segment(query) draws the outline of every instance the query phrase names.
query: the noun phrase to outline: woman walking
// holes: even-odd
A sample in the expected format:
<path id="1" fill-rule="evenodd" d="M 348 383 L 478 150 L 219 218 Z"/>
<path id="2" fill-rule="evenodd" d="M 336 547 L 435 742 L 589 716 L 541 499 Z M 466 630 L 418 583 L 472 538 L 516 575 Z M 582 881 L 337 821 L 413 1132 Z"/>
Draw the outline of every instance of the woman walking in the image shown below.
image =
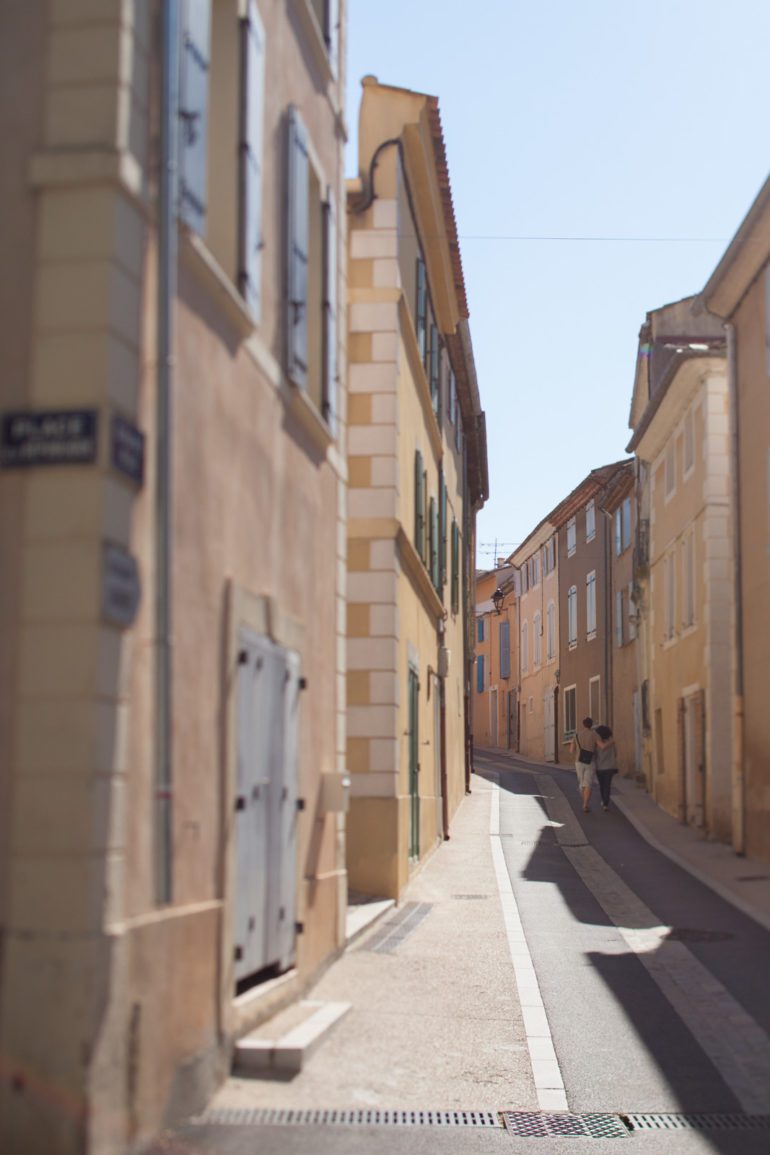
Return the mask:
<path id="1" fill-rule="evenodd" d="M 611 728 L 605 725 L 598 725 L 595 730 L 597 750 L 596 759 L 596 773 L 598 779 L 603 812 L 608 810 L 610 802 L 612 777 L 617 773 L 617 753 L 616 746 Z"/>
<path id="2" fill-rule="evenodd" d="M 585 717 L 582 723 L 582 728 L 576 731 L 572 743 L 572 750 L 575 757 L 575 766 L 582 803 L 582 809 L 587 814 L 590 809 L 590 798 L 594 775 L 594 763 L 597 744 L 597 738 L 592 728 L 593 724 L 591 717 Z"/>

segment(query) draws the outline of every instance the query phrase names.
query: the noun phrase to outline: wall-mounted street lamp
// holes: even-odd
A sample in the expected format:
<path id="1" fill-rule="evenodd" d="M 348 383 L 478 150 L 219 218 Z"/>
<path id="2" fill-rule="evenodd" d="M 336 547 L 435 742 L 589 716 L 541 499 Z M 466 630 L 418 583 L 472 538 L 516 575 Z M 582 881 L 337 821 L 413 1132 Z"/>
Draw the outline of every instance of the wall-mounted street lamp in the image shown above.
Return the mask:
<path id="1" fill-rule="evenodd" d="M 500 615 L 505 595 L 499 586 L 494 592 L 492 596 L 492 600 L 496 614 Z"/>

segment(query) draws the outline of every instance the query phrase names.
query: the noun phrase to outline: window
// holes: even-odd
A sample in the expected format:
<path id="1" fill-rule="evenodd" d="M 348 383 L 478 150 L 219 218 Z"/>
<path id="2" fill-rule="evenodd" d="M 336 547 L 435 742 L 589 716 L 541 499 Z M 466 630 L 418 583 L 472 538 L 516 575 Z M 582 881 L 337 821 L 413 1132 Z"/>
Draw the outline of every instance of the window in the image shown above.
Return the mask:
<path id="1" fill-rule="evenodd" d="M 211 47 L 211 11 L 210 0 L 189 0 L 184 9 L 183 45 L 180 60 L 179 96 L 180 137 L 179 180 L 179 213 L 185 224 L 195 233 L 204 236 L 206 231 L 209 98 L 209 78 Z"/>
<path id="2" fill-rule="evenodd" d="M 434 412 L 440 420 L 440 373 L 441 345 L 437 326 L 432 323 L 430 329 L 430 348 L 429 381 L 432 405 Z"/>
<path id="3" fill-rule="evenodd" d="M 482 642 L 484 641 L 485 631 L 485 621 L 483 617 L 479 617 L 477 620 L 477 641 Z"/>
<path id="4" fill-rule="evenodd" d="M 542 663 L 542 620 L 540 612 L 536 612 L 533 619 L 533 665 L 535 669 L 539 668 Z"/>
<path id="5" fill-rule="evenodd" d="M 545 545 L 543 551 L 543 570 L 544 576 L 552 572 L 555 568 L 555 537 L 552 537 Z"/>
<path id="6" fill-rule="evenodd" d="M 546 660 L 550 662 L 555 658 L 556 642 L 556 607 L 554 602 L 550 602 L 547 609 L 546 622 Z"/>
<path id="7" fill-rule="evenodd" d="M 626 591 L 622 590 L 617 590 L 615 594 L 615 633 L 616 647 L 622 647 L 625 643 L 625 601 Z"/>
<path id="8" fill-rule="evenodd" d="M 628 629 L 627 634 L 629 641 L 636 639 L 636 629 L 637 613 L 636 606 L 633 599 L 633 583 L 629 583 L 627 590 Z"/>
<path id="9" fill-rule="evenodd" d="M 577 644 L 577 586 L 571 586 L 568 592 L 567 604 L 568 645 L 571 647 Z"/>
<path id="10" fill-rule="evenodd" d="M 621 508 L 618 507 L 615 512 L 614 519 L 614 543 L 615 555 L 618 556 L 622 553 L 622 517 Z"/>
<path id="11" fill-rule="evenodd" d="M 603 713 L 601 708 L 600 681 L 600 676 L 589 678 L 589 696 L 589 715 L 595 724 L 602 719 Z"/>
<path id="12" fill-rule="evenodd" d="M 427 277 L 425 263 L 421 256 L 418 256 L 416 270 L 416 295 L 415 328 L 421 363 L 425 364 L 426 354 L 427 328 Z"/>
<path id="13" fill-rule="evenodd" d="M 522 594 L 528 592 L 529 586 L 529 570 L 528 563 L 525 563 L 521 570 L 521 582 L 522 588 L 521 590 Z"/>
<path id="14" fill-rule="evenodd" d="M 425 482 L 426 476 L 423 466 L 423 459 L 420 450 L 415 451 L 415 479 L 414 483 L 415 501 L 415 519 L 414 542 L 415 548 L 421 559 L 425 560 Z"/>
<path id="15" fill-rule="evenodd" d="M 439 508 L 438 512 L 439 518 L 438 536 L 439 540 L 439 583 L 438 590 L 443 600 L 443 590 L 446 583 L 447 569 L 447 491 L 442 467 L 440 467 L 439 480 Z"/>
<path id="16" fill-rule="evenodd" d="M 265 40 L 264 30 L 255 0 L 248 0 L 241 24 L 241 58 L 243 65 L 240 125 L 239 172 L 239 185 L 238 288 L 255 317 L 260 315 L 263 240 L 262 231 L 262 186 Z M 333 247 L 328 256 L 335 266 L 329 270 L 329 282 L 336 292 L 336 251 Z M 332 373 L 336 377 L 336 365 Z"/>
<path id="17" fill-rule="evenodd" d="M 478 693 L 483 693 L 485 688 L 485 668 L 484 657 L 483 655 L 479 655 L 476 660 L 477 664 L 477 683 L 476 688 Z"/>
<path id="18" fill-rule="evenodd" d="M 451 534 L 451 605 L 452 613 L 456 615 L 459 611 L 459 596 L 460 580 L 459 575 L 460 553 L 460 539 L 459 528 L 456 521 L 453 518 Z"/>
<path id="19" fill-rule="evenodd" d="M 524 621 L 521 627 L 521 667 L 522 673 L 527 673 L 529 668 L 528 639 L 528 622 Z"/>
<path id="20" fill-rule="evenodd" d="M 448 416 L 451 424 L 455 426 L 457 419 L 457 392 L 456 379 L 454 373 L 450 367 L 449 374 L 449 389 Z"/>
<path id="21" fill-rule="evenodd" d="M 676 484 L 676 471 L 675 444 L 673 436 L 666 447 L 665 456 L 665 497 L 669 498 L 674 492 Z"/>
<path id="22" fill-rule="evenodd" d="M 595 518 L 595 503 L 592 499 L 585 507 L 586 542 L 589 542 L 595 538 L 596 531 Z"/>
<path id="23" fill-rule="evenodd" d="M 694 413 L 692 409 L 686 415 L 684 423 L 683 452 L 683 473 L 686 478 L 694 466 Z"/>
<path id="24" fill-rule="evenodd" d="M 682 627 L 687 628 L 693 626 L 695 621 L 695 572 L 694 549 L 694 535 L 691 531 L 682 542 Z"/>
<path id="25" fill-rule="evenodd" d="M 508 620 L 501 621 L 499 632 L 499 649 L 500 671 L 500 677 L 506 679 L 510 677 L 510 633 Z"/>
<path id="26" fill-rule="evenodd" d="M 530 561 L 531 571 L 531 585 L 533 588 L 540 584 L 540 558 L 539 553 L 532 557 Z"/>
<path id="27" fill-rule="evenodd" d="M 576 551 L 576 521 L 573 517 L 567 524 L 567 555 L 572 556 Z"/>
<path id="28" fill-rule="evenodd" d="M 431 582 L 438 593 L 440 589 L 439 580 L 439 529 L 438 506 L 435 497 L 431 496 L 429 500 L 429 555 L 428 564 Z"/>
<path id="29" fill-rule="evenodd" d="M 288 129 L 287 292 L 286 325 L 287 375 L 292 382 L 307 393 L 332 429 L 336 421 L 336 213 L 331 189 L 325 190 L 320 177 L 311 163 L 307 130 L 297 109 L 290 106 L 287 118 Z"/>
<path id="30" fill-rule="evenodd" d="M 622 552 L 631 546 L 631 497 L 625 498 L 622 504 L 622 523 L 621 532 Z"/>
<path id="31" fill-rule="evenodd" d="M 590 571 L 586 577 L 586 607 L 587 619 L 586 626 L 587 638 L 590 639 L 596 636 L 596 571 Z"/>
<path id="32" fill-rule="evenodd" d="M 664 609 L 664 636 L 667 641 L 674 637 L 675 629 L 675 556 L 672 551 L 663 558 L 663 587 Z"/>
<path id="33" fill-rule="evenodd" d="M 339 0 L 310 0 L 310 6 L 314 15 L 327 53 L 329 65 L 333 76 L 337 75 L 338 61 L 339 21 Z"/>
<path id="34" fill-rule="evenodd" d="M 575 732 L 576 728 L 576 686 L 573 685 L 564 689 L 564 741 L 571 739 Z"/>

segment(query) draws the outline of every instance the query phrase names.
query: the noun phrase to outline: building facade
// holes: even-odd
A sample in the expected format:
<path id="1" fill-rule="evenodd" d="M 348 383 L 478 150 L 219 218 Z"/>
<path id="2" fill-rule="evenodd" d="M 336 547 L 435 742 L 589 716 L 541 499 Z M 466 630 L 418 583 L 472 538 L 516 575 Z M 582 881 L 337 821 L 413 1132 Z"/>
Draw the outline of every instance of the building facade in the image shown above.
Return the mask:
<path id="1" fill-rule="evenodd" d="M 524 757 L 558 762 L 557 718 L 558 702 L 559 634 L 558 617 L 558 536 L 549 515 L 511 556 L 510 560 L 518 572 L 518 652 L 519 750 Z"/>
<path id="2" fill-rule="evenodd" d="M 475 631 L 475 669 L 472 680 L 473 694 L 473 738 L 475 746 L 518 750 L 518 597 L 518 573 L 510 564 L 502 564 L 492 571 L 476 574 Z"/>
<path id="3" fill-rule="evenodd" d="M 347 860 L 351 887 L 364 893 L 399 897 L 412 869 L 449 833 L 449 823 L 469 784 L 470 678 L 475 514 L 487 495 L 486 444 L 467 318 L 468 313 L 437 98 L 379 84 L 373 76 L 364 78 L 358 137 L 360 177 L 348 187 L 350 392 L 348 458 L 348 706 L 347 761 L 352 781 L 347 833 Z"/>
<path id="4" fill-rule="evenodd" d="M 0 1147 L 32 1155 L 122 1152 L 179 1114 L 197 1108 L 226 1074 L 233 1040 L 302 990 L 343 942 L 347 887 L 345 856 L 345 328 L 341 321 L 345 242 L 343 170 L 344 6 L 310 0 L 56 1 L 3 4 L 0 20 L 3 108 L 20 111 L 9 134 L 1 203 L 12 240 L 0 274 L 0 344 L 11 353 L 3 376 L 0 547 L 8 576 L 0 594 L 0 926 Z"/>
<path id="5" fill-rule="evenodd" d="M 594 469 L 552 513 L 549 519 L 558 529 L 559 609 L 559 679 L 561 711 L 557 730 L 565 761 L 572 759 L 567 748 L 583 718 L 590 715 L 594 724 L 611 722 L 611 690 L 609 676 L 611 665 L 612 621 L 609 593 L 611 536 L 608 520 L 601 511 L 608 487 L 626 463 L 619 462 Z M 620 545 L 621 553 L 631 547 L 630 522 L 624 526 Z"/>
<path id="6" fill-rule="evenodd" d="M 641 337 L 631 418 L 634 431 L 629 447 L 644 465 L 644 508 L 649 511 L 649 575 L 641 585 L 640 609 L 643 615 L 652 745 L 651 794 L 660 805 L 683 822 L 704 829 L 713 839 L 731 840 L 733 801 L 732 744 L 733 620 L 731 476 L 725 338 L 720 322 L 687 299 L 649 313 Z"/>

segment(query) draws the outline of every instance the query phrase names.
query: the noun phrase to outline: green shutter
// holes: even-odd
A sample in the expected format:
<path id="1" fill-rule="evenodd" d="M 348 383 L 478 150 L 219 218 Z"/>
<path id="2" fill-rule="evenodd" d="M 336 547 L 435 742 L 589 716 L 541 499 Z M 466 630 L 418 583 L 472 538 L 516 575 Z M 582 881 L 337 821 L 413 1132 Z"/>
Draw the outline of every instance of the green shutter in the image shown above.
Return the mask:
<path id="1" fill-rule="evenodd" d="M 453 519 L 451 535 L 451 608 L 453 613 L 457 615 L 459 608 L 459 528 L 457 522 Z"/>
<path id="2" fill-rule="evenodd" d="M 416 295 L 415 328 L 417 341 L 421 362 L 425 363 L 426 349 L 427 305 L 427 281 L 425 264 L 421 256 L 418 255 L 416 269 Z"/>
<path id="3" fill-rule="evenodd" d="M 439 585 L 441 593 L 446 583 L 447 565 L 447 496 L 446 485 L 442 468 L 439 477 Z"/>
<path id="4" fill-rule="evenodd" d="M 438 514 L 438 507 L 435 497 L 430 497 L 430 518 L 429 522 L 430 530 L 430 555 L 429 564 L 431 580 L 435 589 L 439 591 L 439 544 L 438 539 L 439 535 Z"/>
<path id="5" fill-rule="evenodd" d="M 430 361 L 429 370 L 431 399 L 434 412 L 438 416 L 439 408 L 439 376 L 440 354 L 439 332 L 436 324 L 431 324 L 430 337 Z"/>
<path id="6" fill-rule="evenodd" d="M 423 461 L 421 452 L 417 450 L 415 454 L 415 527 L 414 544 L 419 555 L 423 559 L 425 550 L 424 495 L 424 480 Z"/>

